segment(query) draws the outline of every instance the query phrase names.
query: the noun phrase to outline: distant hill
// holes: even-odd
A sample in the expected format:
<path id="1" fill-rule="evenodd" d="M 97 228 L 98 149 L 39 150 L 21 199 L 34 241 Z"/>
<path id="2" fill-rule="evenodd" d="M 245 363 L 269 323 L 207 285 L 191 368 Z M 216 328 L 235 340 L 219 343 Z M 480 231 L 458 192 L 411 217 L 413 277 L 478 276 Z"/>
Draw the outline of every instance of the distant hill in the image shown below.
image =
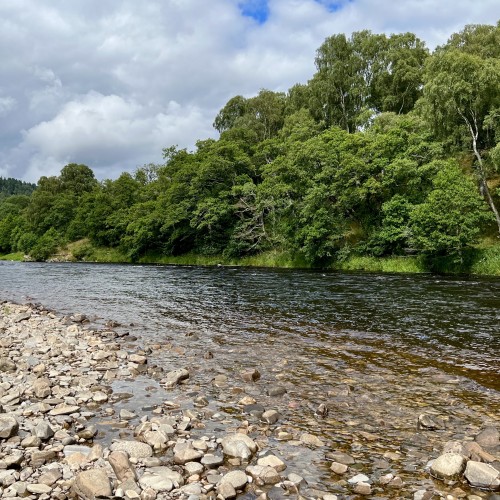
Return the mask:
<path id="1" fill-rule="evenodd" d="M 29 195 L 36 189 L 36 184 L 26 182 L 12 178 L 6 178 L 0 177 L 0 198 L 13 195 Z"/>

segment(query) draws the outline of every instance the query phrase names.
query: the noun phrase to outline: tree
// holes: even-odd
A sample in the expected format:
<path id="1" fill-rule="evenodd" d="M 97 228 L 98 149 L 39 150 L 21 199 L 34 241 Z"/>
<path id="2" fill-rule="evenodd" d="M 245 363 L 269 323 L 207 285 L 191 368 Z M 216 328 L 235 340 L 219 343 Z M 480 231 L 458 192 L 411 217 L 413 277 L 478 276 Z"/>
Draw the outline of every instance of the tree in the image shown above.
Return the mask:
<path id="1" fill-rule="evenodd" d="M 495 144 L 494 129 L 491 125 L 498 118 L 500 111 L 500 61 L 498 57 L 485 57 L 484 53 L 475 53 L 468 44 L 458 42 L 459 39 L 472 41 L 474 29 L 466 28 L 467 33 L 453 37 L 448 46 L 439 48 L 427 62 L 422 110 L 439 137 L 454 136 L 457 142 L 462 142 L 467 137 L 475 158 L 475 167 L 480 189 L 494 215 L 500 234 L 500 215 L 487 183 L 487 174 L 483 158 L 483 151 Z M 457 130 L 465 132 L 465 136 L 457 136 Z M 482 34 L 483 30 L 477 27 L 475 31 Z"/>
<path id="2" fill-rule="evenodd" d="M 461 261 L 464 249 L 476 242 L 482 226 L 490 217 L 483 202 L 479 196 L 473 183 L 469 178 L 465 177 L 456 164 L 444 162 L 433 183 L 433 188 L 428 195 L 425 202 L 414 207 L 410 216 L 410 224 L 411 238 L 416 248 L 430 256 L 443 255 L 450 255 Z"/>

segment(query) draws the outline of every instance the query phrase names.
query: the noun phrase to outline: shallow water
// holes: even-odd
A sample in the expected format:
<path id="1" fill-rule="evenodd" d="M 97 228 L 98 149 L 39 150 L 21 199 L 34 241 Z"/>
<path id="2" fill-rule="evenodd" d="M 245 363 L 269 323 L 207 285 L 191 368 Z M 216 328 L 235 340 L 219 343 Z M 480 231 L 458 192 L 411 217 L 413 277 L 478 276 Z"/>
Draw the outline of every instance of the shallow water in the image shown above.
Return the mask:
<path id="1" fill-rule="evenodd" d="M 193 386 L 188 396 L 178 389 L 166 395 L 181 403 L 200 393 L 208 398 L 213 409 L 240 421 L 248 418 L 237 404 L 239 391 L 252 392 L 262 406 L 280 410 L 282 427 L 295 433 L 305 431 L 318 435 L 331 448 L 351 453 L 364 473 L 394 472 L 415 488 L 427 485 L 429 479 L 423 468 L 429 459 L 436 457 L 445 440 L 469 438 L 484 425 L 500 423 L 500 279 L 399 275 L 324 273 L 314 271 L 76 264 L 0 263 L 0 299 L 37 302 L 64 313 L 81 312 L 92 316 L 97 325 L 113 319 L 138 338 L 139 345 L 159 345 L 150 358 L 165 370 L 188 366 Z M 330 490 L 338 479 L 329 470 L 323 451 L 300 451 L 282 444 L 288 462 L 298 466 L 309 482 Z M 446 429 L 431 433 L 417 433 L 417 416 L 424 411 L 439 414 L 447 421 Z M 241 381 L 239 371 L 256 367 L 263 376 L 250 388 Z M 280 384 L 288 390 L 283 398 L 268 397 L 265 390 Z M 229 377 L 228 388 L 214 386 L 211 382 L 218 373 Z M 315 410 L 323 402 L 330 410 L 325 419 L 314 415 Z M 116 389 L 137 392 L 136 384 Z M 269 447 L 279 446 L 270 434 Z M 214 359 L 203 359 L 208 350 Z"/>

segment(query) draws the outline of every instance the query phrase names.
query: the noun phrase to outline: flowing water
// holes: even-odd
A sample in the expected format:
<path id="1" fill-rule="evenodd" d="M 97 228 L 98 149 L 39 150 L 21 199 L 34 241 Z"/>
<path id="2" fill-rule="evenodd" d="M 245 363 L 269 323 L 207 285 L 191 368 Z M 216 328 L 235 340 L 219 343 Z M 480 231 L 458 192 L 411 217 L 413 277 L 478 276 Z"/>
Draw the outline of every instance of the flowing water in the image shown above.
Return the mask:
<path id="1" fill-rule="evenodd" d="M 498 424 L 500 417 L 500 280 L 487 278 L 347 273 L 327 273 L 316 271 L 79 264 L 0 263 L 0 300 L 39 302 L 62 313 L 81 312 L 93 316 L 97 323 L 110 319 L 119 322 L 145 345 L 158 344 L 165 347 L 154 352 L 154 362 L 166 370 L 188 365 L 203 388 L 219 373 L 235 380 L 242 369 L 257 368 L 262 374 L 255 397 L 267 407 L 276 407 L 282 413 L 285 427 L 315 433 L 336 449 L 349 452 L 369 467 L 384 470 L 384 461 L 399 464 L 390 469 L 405 476 L 423 468 L 429 457 L 436 456 L 436 437 L 415 433 L 417 415 L 425 411 L 441 415 L 448 424 L 439 439 L 470 437 L 485 424 Z M 301 464 L 321 487 L 335 480 L 317 455 L 314 465 Z M 232 414 L 242 411 L 232 403 L 232 397 L 216 391 L 220 410 Z M 281 400 L 265 396 L 266 388 L 282 385 L 289 391 Z M 323 420 L 313 414 L 321 402 L 331 409 Z M 203 359 L 208 350 L 214 355 L 212 360 Z"/>

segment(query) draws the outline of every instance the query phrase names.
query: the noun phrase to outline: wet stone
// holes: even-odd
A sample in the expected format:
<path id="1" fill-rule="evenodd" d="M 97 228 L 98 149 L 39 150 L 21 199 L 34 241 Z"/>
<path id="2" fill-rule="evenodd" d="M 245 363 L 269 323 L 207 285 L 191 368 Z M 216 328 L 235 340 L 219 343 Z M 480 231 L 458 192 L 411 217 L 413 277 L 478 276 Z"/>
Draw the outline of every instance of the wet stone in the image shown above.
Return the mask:
<path id="1" fill-rule="evenodd" d="M 229 482 L 233 486 L 235 490 L 242 490 L 247 483 L 247 476 L 245 472 L 240 470 L 235 470 L 230 472 L 229 472 L 223 476 L 221 482 Z"/>
<path id="2" fill-rule="evenodd" d="M 223 464 L 224 460 L 222 456 L 219 456 L 211 454 L 205 454 L 201 460 L 201 464 L 203 464 L 207 469 L 211 469 L 216 468 Z"/>
<path id="3" fill-rule="evenodd" d="M 458 479 L 461 475 L 465 468 L 465 458 L 461 455 L 453 453 L 445 453 L 437 458 L 433 463 L 431 467 L 431 474 L 440 479 L 451 480 Z"/>
<path id="4" fill-rule="evenodd" d="M 338 462 L 333 462 L 330 467 L 331 470 L 335 473 L 340 475 L 346 473 L 348 470 L 348 466 L 344 464 L 342 464 Z"/>
<path id="5" fill-rule="evenodd" d="M 500 489 L 500 471 L 496 469 L 491 465 L 479 462 L 469 461 L 468 460 L 464 475 L 467 480 L 472 486 L 495 491 Z"/>

